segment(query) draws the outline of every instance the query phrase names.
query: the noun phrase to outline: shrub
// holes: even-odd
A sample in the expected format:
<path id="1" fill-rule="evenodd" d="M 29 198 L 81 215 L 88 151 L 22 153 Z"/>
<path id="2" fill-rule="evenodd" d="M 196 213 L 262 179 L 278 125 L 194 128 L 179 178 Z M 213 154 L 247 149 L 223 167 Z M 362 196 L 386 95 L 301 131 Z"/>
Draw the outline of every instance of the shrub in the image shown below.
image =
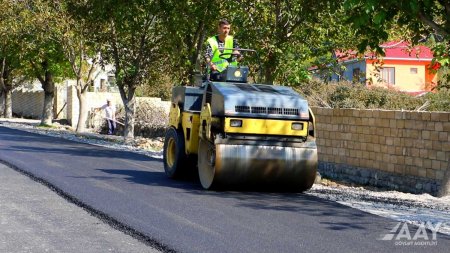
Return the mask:
<path id="1" fill-rule="evenodd" d="M 450 110 L 450 87 L 449 89 L 445 88 L 441 88 L 435 93 L 428 93 L 425 97 L 426 100 L 429 101 L 429 105 L 426 110 L 433 111 L 445 111 L 449 112 Z"/>
<path id="2" fill-rule="evenodd" d="M 160 137 L 164 136 L 166 130 L 168 125 L 168 105 L 166 109 L 166 103 L 157 98 L 137 98 L 136 108 L 135 115 L 135 127 L 134 132 L 135 136 L 140 136 L 150 138 L 156 137 Z M 118 105 L 116 117 L 120 122 L 125 122 L 125 111 L 123 105 Z M 124 127 L 118 124 L 117 130 L 117 134 L 123 134 Z"/>
<path id="3" fill-rule="evenodd" d="M 396 110 L 416 110 L 419 108 L 430 111 L 450 111 L 450 89 L 441 89 L 433 93 L 429 93 L 424 96 L 414 96 L 401 92 L 380 87 L 373 87 L 369 88 L 361 84 L 354 84 L 349 82 L 329 83 L 325 83 L 318 80 L 312 80 L 300 84 L 295 87 L 297 91 L 305 96 L 311 106 L 315 106 L 337 108 L 377 109 Z"/>

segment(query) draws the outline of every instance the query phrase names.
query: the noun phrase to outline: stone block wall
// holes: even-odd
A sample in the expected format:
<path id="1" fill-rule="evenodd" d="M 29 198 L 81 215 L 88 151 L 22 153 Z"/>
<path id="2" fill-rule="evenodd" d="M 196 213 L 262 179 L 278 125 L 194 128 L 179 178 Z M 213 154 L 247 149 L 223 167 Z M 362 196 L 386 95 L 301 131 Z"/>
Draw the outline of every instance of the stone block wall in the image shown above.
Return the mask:
<path id="1" fill-rule="evenodd" d="M 316 118 L 318 152 L 320 163 L 319 170 L 326 176 L 353 182 L 366 184 L 417 193 L 424 192 L 436 194 L 449 167 L 450 153 L 450 112 L 424 112 L 345 109 L 313 108 Z"/>

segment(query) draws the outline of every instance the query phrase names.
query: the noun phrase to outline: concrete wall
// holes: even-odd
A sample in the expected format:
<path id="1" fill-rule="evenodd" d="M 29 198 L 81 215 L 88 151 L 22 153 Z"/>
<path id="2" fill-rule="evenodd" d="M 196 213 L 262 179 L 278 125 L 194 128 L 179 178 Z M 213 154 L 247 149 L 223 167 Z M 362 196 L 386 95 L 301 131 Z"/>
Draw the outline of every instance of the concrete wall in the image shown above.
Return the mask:
<path id="1" fill-rule="evenodd" d="M 399 111 L 343 109 L 312 108 L 316 116 L 318 133 L 317 140 L 321 172 L 328 176 L 359 183 L 381 186 L 412 192 L 428 192 L 434 194 L 439 190 L 440 184 L 449 166 L 450 154 L 450 112 L 421 112 Z"/>
<path id="2" fill-rule="evenodd" d="M 106 102 L 107 98 L 111 99 L 113 105 L 116 105 L 116 108 L 123 105 L 123 103 L 119 93 L 103 92 L 87 92 L 87 104 L 88 110 L 90 113 L 92 108 L 97 108 L 103 106 Z M 69 123 L 72 127 L 76 127 L 78 121 L 79 111 L 79 104 L 75 88 L 72 83 L 68 83 L 67 94 L 67 119 Z M 137 105 L 142 101 L 155 106 L 155 107 L 162 108 L 168 115 L 170 107 L 170 101 L 163 101 L 159 98 L 145 97 L 137 97 L 136 99 Z M 94 115 L 88 114 L 88 121 L 87 123 L 88 127 L 96 127 L 104 121 L 100 116 L 105 112 L 99 112 L 100 115 Z M 98 118 L 93 120 L 92 119 L 93 117 Z"/>
<path id="3" fill-rule="evenodd" d="M 32 89 L 28 90 L 24 89 L 18 89 L 12 91 L 12 109 L 13 113 L 22 117 L 29 118 L 40 119 L 42 115 L 43 106 L 44 102 L 44 91 L 41 89 Z M 66 110 L 67 106 L 66 102 L 66 87 L 63 85 L 57 85 L 55 88 L 54 102 L 54 106 L 53 110 L 54 118 L 61 119 L 66 118 Z"/>
<path id="4" fill-rule="evenodd" d="M 43 108 L 44 100 L 44 91 L 38 91 L 24 92 L 20 90 L 18 91 L 12 91 L 12 110 L 14 114 L 21 115 L 22 117 L 33 118 L 41 118 Z"/>
<path id="5" fill-rule="evenodd" d="M 79 111 L 79 103 L 75 87 L 76 82 L 73 80 L 68 80 L 59 85 L 56 86 L 53 114 L 56 119 L 67 119 L 69 123 L 72 127 L 76 127 L 78 121 Z M 44 100 L 44 93 L 42 89 L 26 90 L 21 89 L 13 91 L 12 96 L 12 107 L 13 113 L 22 117 L 39 119 L 41 117 Z M 107 98 L 112 99 L 112 102 L 118 107 L 123 104 L 119 93 L 115 92 L 87 92 L 88 112 L 93 108 L 100 107 L 105 104 Z M 160 108 L 168 113 L 170 106 L 170 102 L 161 100 L 160 98 L 137 98 L 138 102 L 141 100 Z M 0 102 L 3 102 L 1 96 L 0 98 Z M 87 125 L 91 125 L 88 121 Z"/>
<path id="6" fill-rule="evenodd" d="M 76 82 L 67 82 L 67 113 L 66 118 L 72 127 L 76 127 L 78 121 L 79 113 L 79 103 L 75 87 Z M 92 108 L 96 108 L 106 104 L 106 99 L 108 98 L 112 99 L 113 104 L 121 104 L 122 102 L 119 93 L 97 92 L 87 92 L 87 102 L 88 112 Z"/>

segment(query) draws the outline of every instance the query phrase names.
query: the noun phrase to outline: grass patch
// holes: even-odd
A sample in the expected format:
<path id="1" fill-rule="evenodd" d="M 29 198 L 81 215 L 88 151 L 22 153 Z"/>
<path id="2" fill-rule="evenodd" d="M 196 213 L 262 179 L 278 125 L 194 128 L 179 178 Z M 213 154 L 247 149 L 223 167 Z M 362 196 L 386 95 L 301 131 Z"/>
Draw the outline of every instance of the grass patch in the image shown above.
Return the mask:
<path id="1" fill-rule="evenodd" d="M 37 127 L 41 128 L 45 128 L 56 129 L 57 127 L 53 125 L 51 125 L 40 123 L 42 124 L 37 125 Z"/>

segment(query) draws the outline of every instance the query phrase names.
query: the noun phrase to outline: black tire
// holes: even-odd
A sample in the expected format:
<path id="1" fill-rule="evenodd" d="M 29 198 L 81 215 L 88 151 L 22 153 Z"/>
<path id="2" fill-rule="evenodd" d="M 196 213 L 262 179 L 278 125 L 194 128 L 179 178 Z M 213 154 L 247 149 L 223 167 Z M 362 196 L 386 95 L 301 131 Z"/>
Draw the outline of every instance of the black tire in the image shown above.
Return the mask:
<path id="1" fill-rule="evenodd" d="M 185 146 L 184 137 L 182 131 L 177 131 L 174 127 L 170 127 L 167 131 L 165 137 L 163 153 L 164 168 L 166 175 L 170 178 L 179 178 L 183 174 L 183 170 L 182 166 L 187 160 L 185 152 Z"/>

